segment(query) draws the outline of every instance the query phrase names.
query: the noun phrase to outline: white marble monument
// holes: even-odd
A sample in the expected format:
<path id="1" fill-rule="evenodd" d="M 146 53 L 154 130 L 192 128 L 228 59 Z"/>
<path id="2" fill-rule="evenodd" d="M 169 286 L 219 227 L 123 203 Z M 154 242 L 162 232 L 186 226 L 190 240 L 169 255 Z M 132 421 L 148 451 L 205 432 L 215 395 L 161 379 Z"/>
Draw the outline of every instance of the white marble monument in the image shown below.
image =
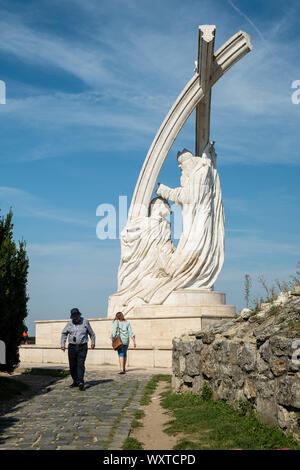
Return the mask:
<path id="1" fill-rule="evenodd" d="M 150 315 L 156 318 L 169 312 L 175 318 L 183 315 L 184 309 L 188 314 L 208 315 L 212 318 L 216 314 L 217 319 L 223 311 L 224 317 L 234 315 L 235 307 L 225 306 L 225 295 L 218 296 L 213 287 L 224 262 L 224 213 L 219 176 L 217 170 L 217 156 L 214 149 L 214 142 L 209 142 L 210 124 L 211 90 L 215 82 L 236 62 L 252 49 L 248 34 L 239 31 L 214 54 L 215 25 L 199 26 L 198 58 L 194 75 L 177 99 L 158 132 L 150 148 L 141 171 L 132 200 L 127 224 L 121 235 L 121 259 L 118 274 L 118 291 L 109 298 L 108 311 L 108 318 L 113 318 L 118 311 L 122 311 L 127 318 L 145 318 Z M 170 148 L 184 124 L 193 110 L 196 110 L 195 156 L 187 148 L 177 154 L 177 162 L 182 172 L 180 184 L 177 188 L 171 188 L 159 183 L 156 192 L 157 197 L 151 200 L 159 173 Z M 169 201 L 182 207 L 183 230 L 177 248 L 172 244 L 170 223 L 165 218 L 170 212 Z"/>

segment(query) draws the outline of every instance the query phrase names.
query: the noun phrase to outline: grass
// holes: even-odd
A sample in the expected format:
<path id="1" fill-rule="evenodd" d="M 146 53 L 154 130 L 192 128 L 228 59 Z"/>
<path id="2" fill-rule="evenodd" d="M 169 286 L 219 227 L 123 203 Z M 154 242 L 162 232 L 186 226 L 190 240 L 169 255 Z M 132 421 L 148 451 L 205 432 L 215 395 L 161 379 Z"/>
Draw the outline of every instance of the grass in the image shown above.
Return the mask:
<path id="1" fill-rule="evenodd" d="M 173 414 L 173 418 L 166 425 L 164 431 L 170 435 L 182 435 L 173 449 L 177 450 L 227 450 L 232 449 L 255 450 L 269 450 L 285 448 L 300 450 L 300 446 L 291 436 L 287 436 L 278 428 L 272 428 L 262 423 L 254 411 L 252 403 L 246 400 L 237 401 L 238 410 L 234 408 L 225 401 L 213 401 L 211 388 L 205 383 L 201 390 L 200 396 L 189 393 L 176 394 L 169 390 L 161 394 L 161 406 Z M 152 378 L 145 387 L 143 396 L 140 401 L 140 405 L 148 405 L 159 381 L 171 382 L 171 377 L 166 375 L 157 375 Z M 143 450 L 143 444 L 136 439 L 129 437 L 123 442 L 122 450 Z M 145 413 L 141 410 L 137 410 L 135 414 L 135 421 L 142 418 Z M 300 416 L 296 415 L 299 420 Z"/>
<path id="2" fill-rule="evenodd" d="M 124 442 L 122 446 L 122 449 L 125 450 L 143 450 L 142 442 L 141 444 L 137 439 L 130 437 L 128 437 Z"/>
<path id="3" fill-rule="evenodd" d="M 7 400 L 21 394 L 21 393 L 29 389 L 28 385 L 18 380 L 16 380 L 12 378 L 4 377 L 0 377 L 0 400 Z"/>
<path id="4" fill-rule="evenodd" d="M 250 413 L 253 410 L 254 406 L 252 402 L 246 399 L 240 399 L 236 401 L 236 405 L 242 414 L 246 415 Z"/>
<path id="5" fill-rule="evenodd" d="M 174 419 L 168 422 L 164 431 L 171 435 L 175 435 L 179 433 L 184 434 L 184 437 L 179 440 L 174 449 L 179 450 L 193 450 L 197 449 L 202 450 L 206 449 L 217 450 L 239 449 L 250 450 L 268 450 L 281 448 L 300 449 L 300 446 L 290 437 L 285 436 L 282 431 L 276 428 L 271 428 L 262 423 L 251 408 L 247 406 L 247 415 L 245 415 L 245 407 L 240 411 L 235 409 L 227 403 L 223 401 L 219 401 L 215 402 L 210 399 L 203 399 L 203 397 L 189 393 L 177 394 L 168 391 L 163 393 L 162 406 L 166 409 L 173 411 Z"/>
<path id="6" fill-rule="evenodd" d="M 200 396 L 203 401 L 210 401 L 212 398 L 212 390 L 210 386 L 205 382 L 204 382 L 201 389 L 201 392 Z"/>
<path id="7" fill-rule="evenodd" d="M 134 415 L 136 419 L 141 419 L 145 416 L 145 412 L 142 410 L 136 410 Z"/>
<path id="8" fill-rule="evenodd" d="M 142 410 L 136 410 L 134 414 L 135 419 L 132 421 L 131 426 L 133 428 L 142 427 L 143 425 L 140 421 L 145 415 L 144 411 Z"/>
<path id="9" fill-rule="evenodd" d="M 298 320 L 289 320 L 288 323 L 288 327 L 291 328 L 300 328 L 300 321 Z"/>
<path id="10" fill-rule="evenodd" d="M 131 428 L 133 428 L 133 429 L 138 427 L 142 427 L 144 425 L 138 420 L 133 420 L 131 423 Z"/>
<path id="11" fill-rule="evenodd" d="M 278 306 L 273 305 L 267 312 L 268 317 L 269 316 L 276 315 L 280 313 L 280 307 Z"/>
<path id="12" fill-rule="evenodd" d="M 70 371 L 69 370 L 55 369 L 26 369 L 23 373 L 25 374 L 37 376 L 44 376 L 59 377 L 63 378 L 68 376 L 70 375 Z"/>
<path id="13" fill-rule="evenodd" d="M 170 383 L 171 381 L 171 376 L 167 375 L 159 374 L 157 375 L 152 377 L 150 381 L 145 386 L 143 395 L 140 400 L 140 405 L 147 405 L 150 403 L 152 394 L 153 394 L 157 387 L 159 381 L 166 381 Z"/>

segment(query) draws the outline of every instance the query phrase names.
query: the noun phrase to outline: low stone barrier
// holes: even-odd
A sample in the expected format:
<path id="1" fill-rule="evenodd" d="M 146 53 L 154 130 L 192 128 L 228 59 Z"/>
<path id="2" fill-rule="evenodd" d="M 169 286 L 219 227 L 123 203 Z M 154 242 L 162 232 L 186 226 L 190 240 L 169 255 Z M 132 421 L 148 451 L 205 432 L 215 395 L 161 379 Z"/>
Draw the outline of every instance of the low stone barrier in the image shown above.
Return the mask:
<path id="1" fill-rule="evenodd" d="M 287 293 L 279 296 L 276 302 L 263 304 L 259 313 L 245 309 L 239 318 L 228 321 L 224 320 L 201 331 L 191 332 L 173 340 L 173 390 L 177 392 L 190 391 L 198 395 L 205 381 L 211 387 L 214 399 L 223 399 L 235 406 L 252 406 L 266 424 L 278 426 L 288 433 L 292 433 L 295 438 L 300 438 L 300 300 L 299 294 Z"/>

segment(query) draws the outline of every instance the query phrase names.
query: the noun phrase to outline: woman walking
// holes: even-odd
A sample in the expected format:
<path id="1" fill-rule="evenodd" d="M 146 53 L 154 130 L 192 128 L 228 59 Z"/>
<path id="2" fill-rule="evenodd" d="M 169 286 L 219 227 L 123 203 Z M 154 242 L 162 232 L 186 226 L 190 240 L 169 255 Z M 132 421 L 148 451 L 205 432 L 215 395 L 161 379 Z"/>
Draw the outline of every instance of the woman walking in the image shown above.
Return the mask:
<path id="1" fill-rule="evenodd" d="M 111 337 L 113 338 L 119 334 L 123 344 L 118 350 L 119 362 L 120 366 L 120 370 L 119 374 L 126 374 L 126 369 L 127 351 L 129 344 L 131 338 L 133 342 L 134 348 L 136 348 L 135 336 L 131 327 L 130 322 L 126 320 L 122 312 L 118 312 L 115 317 L 113 325 L 112 333 Z"/>

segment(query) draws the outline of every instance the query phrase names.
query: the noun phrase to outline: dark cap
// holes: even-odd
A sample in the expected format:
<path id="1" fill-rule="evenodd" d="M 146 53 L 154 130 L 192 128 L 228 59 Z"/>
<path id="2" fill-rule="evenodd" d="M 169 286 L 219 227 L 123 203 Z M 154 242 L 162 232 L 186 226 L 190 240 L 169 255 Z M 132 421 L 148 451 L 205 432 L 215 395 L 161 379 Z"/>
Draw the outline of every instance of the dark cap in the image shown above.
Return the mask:
<path id="1" fill-rule="evenodd" d="M 75 319 L 73 318 L 77 318 L 81 316 L 81 313 L 78 308 L 73 308 L 72 310 L 71 308 L 70 314 L 71 312 L 70 318 Z"/>

